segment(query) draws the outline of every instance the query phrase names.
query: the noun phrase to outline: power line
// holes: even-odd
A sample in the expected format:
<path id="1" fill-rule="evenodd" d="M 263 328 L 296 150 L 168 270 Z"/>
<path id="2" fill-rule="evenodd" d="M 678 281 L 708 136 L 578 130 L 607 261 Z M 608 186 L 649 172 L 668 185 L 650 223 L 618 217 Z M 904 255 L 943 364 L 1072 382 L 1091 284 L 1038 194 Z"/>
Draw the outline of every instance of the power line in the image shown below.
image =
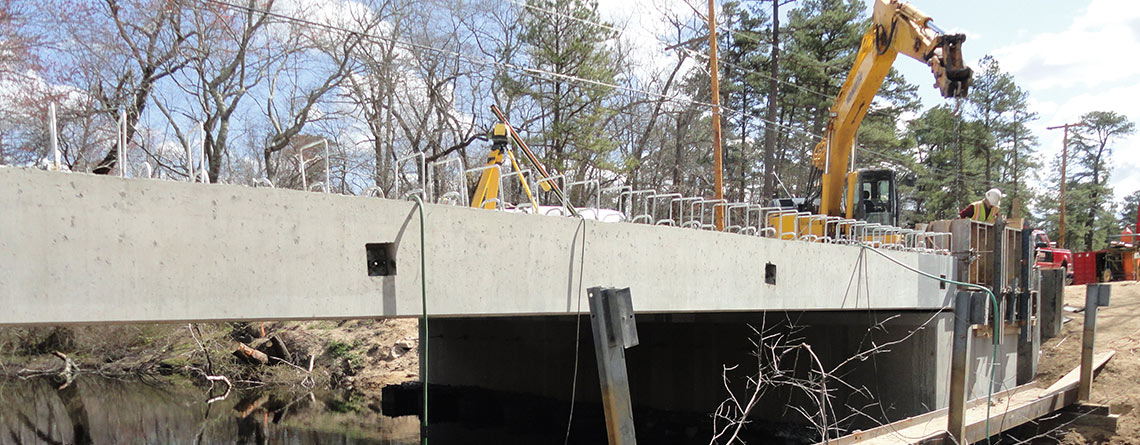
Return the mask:
<path id="1" fill-rule="evenodd" d="M 583 23 L 611 30 L 615 32 L 622 33 L 623 31 L 606 24 L 571 16 L 567 14 L 552 10 L 538 7 L 514 0 L 504 0 L 510 3 L 534 10 L 548 13 L 560 16 Z M 830 95 L 815 90 L 811 90 L 786 80 L 775 78 L 769 74 L 743 67 L 739 65 L 727 62 L 722 59 L 718 63 L 735 67 L 742 70 L 751 72 L 803 91 L 812 94 L 818 95 L 826 99 L 833 99 L 835 95 Z M 680 49 L 696 57 L 704 58 L 706 61 L 711 57 L 706 53 L 682 46 L 678 46 L 674 48 Z M 744 31 L 728 29 L 725 31 L 730 34 L 735 33 Z M 696 42 L 704 38 L 694 39 Z"/>
<path id="2" fill-rule="evenodd" d="M 712 103 L 686 98 L 610 83 L 589 79 L 552 71 L 522 66 L 506 62 L 474 58 L 452 50 L 442 49 L 430 46 L 348 29 L 340 26 L 316 22 L 259 8 L 233 4 L 220 0 L 197 0 L 197 1 L 260 14 L 292 22 L 358 36 L 370 40 L 401 45 L 405 47 L 453 56 L 476 65 L 498 67 L 536 78 L 547 80 L 551 77 L 561 80 L 598 86 L 639 94 L 683 105 L 695 105 L 712 108 Z M 796 132 L 819 138 L 821 136 L 802 129 L 756 117 L 756 119 Z M 720 106 L 723 112 L 744 116 L 744 112 Z"/>
<path id="3" fill-rule="evenodd" d="M 810 89 L 789 81 L 777 78 L 769 74 L 753 69 L 744 67 L 721 59 L 719 63 L 761 76 L 810 94 L 816 95 L 825 99 L 834 99 L 835 95 Z M 532 9 L 562 16 L 579 22 L 613 30 L 620 33 L 621 31 L 605 24 L 571 16 L 555 11 L 532 6 L 515 0 L 505 0 L 511 3 Z M 703 58 L 706 62 L 710 58 L 708 54 L 682 45 L 674 47 L 696 57 Z M 724 31 L 729 34 L 740 33 L 760 35 L 751 31 L 727 29 Z M 961 139 L 966 141 L 981 144 L 988 142 L 982 139 L 966 137 Z M 949 131 L 932 127 L 925 127 L 927 129 L 938 132 L 945 136 L 950 136 Z M 725 109 L 726 110 L 735 113 L 735 110 Z M 699 11 L 693 10 L 700 16 Z M 760 119 L 767 123 L 768 120 Z"/>
<path id="4" fill-rule="evenodd" d="M 759 75 L 768 79 L 773 80 L 785 85 L 798 89 L 807 93 L 817 95 L 826 99 L 834 99 L 835 95 L 830 95 L 801 86 L 792 82 L 780 79 L 761 71 L 743 67 L 737 64 L 720 59 L 718 63 L 725 65 L 737 68 L 737 69 Z M 679 47 L 678 48 L 696 57 L 701 57 L 708 61 L 709 55 L 689 48 Z"/>
<path id="5" fill-rule="evenodd" d="M 586 24 L 609 30 L 616 33 L 620 36 L 624 31 L 607 24 L 592 21 L 577 17 L 557 11 L 539 7 L 515 0 L 505 0 L 508 2 L 531 10 L 544 12 Z"/>
<path id="6" fill-rule="evenodd" d="M 712 108 L 712 103 L 599 81 L 551 71 L 527 67 L 505 62 L 474 58 L 452 50 L 448 50 L 388 37 L 379 36 L 365 32 L 352 30 L 343 27 L 300 18 L 259 8 L 233 4 L 220 0 L 196 0 L 201 3 L 212 4 L 228 8 L 261 14 L 271 17 L 312 27 L 321 28 L 347 34 L 359 36 L 363 39 L 401 45 L 406 49 L 410 48 L 453 56 L 476 65 L 498 67 L 532 77 L 547 80 L 551 77 L 565 81 L 588 84 L 652 97 L 672 103 L 683 105 L 694 105 Z M 824 136 L 802 129 L 756 116 L 747 116 L 759 121 L 771 124 L 781 129 L 780 132 L 785 134 L 798 133 L 821 140 Z M 746 112 L 721 106 L 722 112 L 740 116 L 746 116 Z M 862 150 L 901 162 L 908 162 L 881 152 L 865 149 Z"/>

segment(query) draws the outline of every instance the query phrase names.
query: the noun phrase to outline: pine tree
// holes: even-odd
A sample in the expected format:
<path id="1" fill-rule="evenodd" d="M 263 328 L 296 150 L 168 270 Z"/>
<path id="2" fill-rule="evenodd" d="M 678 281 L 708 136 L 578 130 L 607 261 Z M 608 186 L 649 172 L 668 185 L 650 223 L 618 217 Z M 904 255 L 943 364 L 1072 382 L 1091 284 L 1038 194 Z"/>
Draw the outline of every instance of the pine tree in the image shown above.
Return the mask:
<path id="1" fill-rule="evenodd" d="M 1001 133 L 1007 123 L 1007 114 L 1011 113 L 1015 105 L 1017 89 L 1010 74 L 1001 71 L 998 61 L 987 54 L 979 63 L 980 71 L 976 74 L 968 96 L 969 113 L 973 118 L 980 122 L 986 132 L 993 134 Z M 977 145 L 975 154 L 982 156 L 985 164 L 983 176 L 987 188 L 995 186 L 994 173 L 1004 155 L 997 144 L 998 140 L 994 138 L 990 144 Z"/>
<path id="2" fill-rule="evenodd" d="M 764 11 L 754 2 L 743 3 L 736 1 L 724 3 L 722 16 L 731 32 L 721 33 L 720 58 L 723 62 L 721 69 L 721 99 L 724 107 L 736 113 L 725 113 L 725 162 L 726 192 L 734 201 L 746 201 L 749 197 L 749 186 L 756 177 L 756 145 L 760 135 L 762 113 L 766 112 L 765 99 L 767 79 L 761 75 L 769 61 L 767 55 L 769 51 L 765 29 L 769 21 Z"/>
<path id="3" fill-rule="evenodd" d="M 908 129 L 915 141 L 915 157 L 918 164 L 916 171 L 916 185 L 910 195 L 915 202 L 913 221 L 920 222 L 956 218 L 958 210 L 971 201 L 971 196 L 980 196 L 984 189 L 984 183 L 979 180 L 985 164 L 979 159 L 959 155 L 963 152 L 974 150 L 977 146 L 990 143 L 983 125 L 975 121 L 967 121 L 955 114 L 951 106 L 941 105 L 931 109 L 910 123 Z"/>
<path id="4" fill-rule="evenodd" d="M 1127 196 L 1124 199 L 1120 204 L 1119 220 L 1121 228 L 1128 225 L 1137 223 L 1137 219 L 1138 207 L 1140 207 L 1140 189 Z"/>
<path id="5" fill-rule="evenodd" d="M 504 82 L 510 93 L 527 97 L 540 108 L 541 142 L 533 144 L 540 149 L 549 168 L 576 178 L 584 178 L 589 168 L 618 169 L 612 154 L 616 144 L 601 130 L 614 111 L 606 106 L 606 100 L 613 95 L 613 88 L 605 85 L 614 83 L 618 72 L 616 56 L 610 45 L 617 35 L 608 24 L 604 27 L 592 23 L 604 23 L 598 13 L 596 0 L 529 0 L 521 13 L 523 51 L 531 68 L 548 74 L 541 82 L 527 76 L 512 82 Z M 588 79 L 581 82 L 570 77 Z"/>
<path id="6" fill-rule="evenodd" d="M 804 129 L 813 134 L 822 134 L 829 118 L 830 107 L 852 65 L 863 35 L 870 24 L 864 13 L 865 5 L 859 0 L 806 0 L 788 12 L 788 26 L 789 32 L 781 70 L 791 82 L 801 87 L 785 89 L 788 93 L 781 95 L 781 122 Z M 814 191 L 810 152 L 819 139 L 798 133 L 791 134 L 781 130 L 782 147 L 777 147 L 776 162 L 777 172 L 788 186 L 798 186 L 798 195 L 805 195 Z"/>
<path id="7" fill-rule="evenodd" d="M 1112 142 L 1121 137 L 1133 134 L 1136 126 L 1125 116 L 1114 112 L 1094 111 L 1082 116 L 1081 122 L 1086 125 L 1076 128 L 1073 140 L 1073 164 L 1078 167 L 1071 177 L 1070 187 L 1071 193 L 1076 199 L 1071 205 L 1067 194 L 1065 203 L 1078 211 L 1072 213 L 1083 215 L 1078 220 L 1082 224 L 1080 234 L 1084 240 L 1086 250 L 1091 250 L 1104 244 L 1106 238 L 1116 230 L 1116 220 L 1112 216 L 1112 189 L 1106 184 L 1112 169 L 1108 162 L 1111 156 Z"/>

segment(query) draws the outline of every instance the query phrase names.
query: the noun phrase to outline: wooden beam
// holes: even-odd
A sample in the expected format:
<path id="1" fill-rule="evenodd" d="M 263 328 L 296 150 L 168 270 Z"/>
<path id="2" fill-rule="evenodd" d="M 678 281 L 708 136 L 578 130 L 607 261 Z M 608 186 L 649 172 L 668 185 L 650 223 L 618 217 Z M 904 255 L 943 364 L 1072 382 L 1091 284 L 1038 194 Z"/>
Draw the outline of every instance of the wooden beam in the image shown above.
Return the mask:
<path id="1" fill-rule="evenodd" d="M 1064 376 L 1042 392 L 1046 394 L 1063 390 L 1067 387 L 1078 383 L 1080 378 L 1080 368 L 1078 367 L 1070 371 Z M 1093 369 L 1101 369 L 1107 361 L 1115 355 L 1115 351 L 1111 350 L 1094 355 L 1093 363 Z"/>
<path id="2" fill-rule="evenodd" d="M 1034 388 L 1032 383 L 991 395 L 996 407 L 989 419 L 992 434 L 997 434 L 1076 403 L 1080 369 L 1078 366 L 1045 390 Z M 914 444 L 947 436 L 948 409 L 945 408 L 831 440 L 827 443 L 833 445 L 862 444 Z M 967 423 L 965 436 L 969 442 L 984 440 L 986 420 L 986 396 L 968 401 L 966 415 Z M 1113 350 L 1094 356 L 1094 369 L 1101 369 L 1113 355 Z"/>

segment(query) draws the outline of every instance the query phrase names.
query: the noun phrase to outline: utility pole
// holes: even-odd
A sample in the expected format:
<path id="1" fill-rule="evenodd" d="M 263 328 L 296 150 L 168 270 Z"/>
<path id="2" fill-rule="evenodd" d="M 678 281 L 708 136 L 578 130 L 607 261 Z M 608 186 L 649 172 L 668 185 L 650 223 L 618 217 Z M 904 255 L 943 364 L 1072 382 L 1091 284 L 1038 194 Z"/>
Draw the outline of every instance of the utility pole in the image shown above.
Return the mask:
<path id="1" fill-rule="evenodd" d="M 723 177 L 723 160 L 721 142 L 721 126 L 719 96 L 718 65 L 717 52 L 717 36 L 715 20 L 715 9 L 714 0 L 708 0 L 708 22 L 709 32 L 711 88 L 713 111 L 714 178 L 715 200 L 723 200 L 724 196 Z M 714 205 L 715 223 L 717 231 L 722 231 L 724 227 L 724 210 L 726 206 L 718 206 Z"/>
<path id="2" fill-rule="evenodd" d="M 1065 194 L 1066 186 L 1067 148 L 1068 132 L 1070 127 L 1084 126 L 1083 122 L 1060 125 L 1046 128 L 1052 130 L 1062 128 L 1064 129 L 1062 158 L 1061 175 L 1060 202 L 1060 216 L 1058 242 L 1058 248 L 1064 248 L 1065 242 Z"/>

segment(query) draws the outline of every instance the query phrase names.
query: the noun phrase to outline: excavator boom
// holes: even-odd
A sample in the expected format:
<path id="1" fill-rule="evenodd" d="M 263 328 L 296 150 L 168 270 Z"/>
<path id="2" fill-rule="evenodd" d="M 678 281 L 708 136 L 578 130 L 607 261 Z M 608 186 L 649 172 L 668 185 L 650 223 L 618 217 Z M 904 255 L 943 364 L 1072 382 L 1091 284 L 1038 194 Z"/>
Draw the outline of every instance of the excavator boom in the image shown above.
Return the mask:
<path id="1" fill-rule="evenodd" d="M 872 102 L 898 54 L 902 54 L 925 63 L 930 67 L 943 97 L 965 97 L 972 82 L 972 70 L 964 65 L 961 50 L 965 37 L 961 34 L 945 34 L 933 25 L 931 18 L 909 4 L 896 0 L 875 0 L 872 25 L 863 38 L 852 68 L 830 110 L 831 114 L 823 139 L 813 150 L 812 164 L 821 172 L 821 188 L 819 213 L 830 216 L 844 216 L 841 206 L 855 135 Z M 851 190 L 845 217 L 851 218 L 855 191 Z"/>

